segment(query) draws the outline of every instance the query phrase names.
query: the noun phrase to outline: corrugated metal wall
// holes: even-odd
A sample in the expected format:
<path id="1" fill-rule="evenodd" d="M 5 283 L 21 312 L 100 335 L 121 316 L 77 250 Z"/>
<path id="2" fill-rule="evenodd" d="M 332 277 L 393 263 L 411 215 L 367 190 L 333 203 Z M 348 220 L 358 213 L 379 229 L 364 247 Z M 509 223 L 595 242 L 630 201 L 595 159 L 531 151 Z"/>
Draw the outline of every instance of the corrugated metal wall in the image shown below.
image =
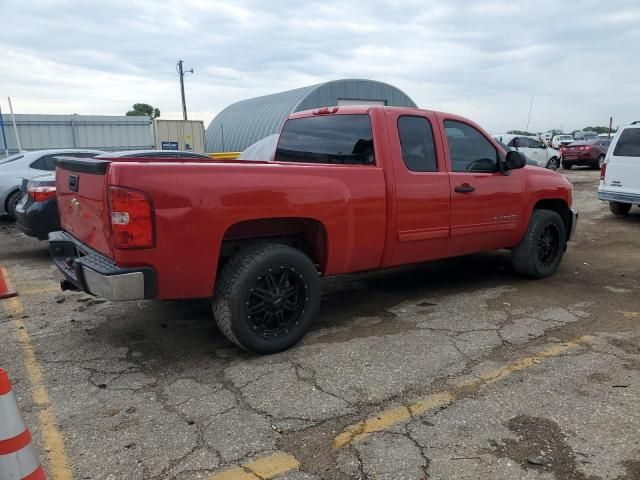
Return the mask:
<path id="1" fill-rule="evenodd" d="M 206 131 L 206 152 L 221 152 L 240 151 L 259 140 L 271 134 L 279 132 L 288 115 L 297 111 L 338 105 L 340 100 L 354 100 L 383 102 L 387 105 L 409 107 L 417 107 L 412 99 L 398 88 L 385 83 L 371 80 L 343 79 L 237 102 L 224 109 L 213 119 Z"/>
<path id="2" fill-rule="evenodd" d="M 56 148 L 87 148 L 111 151 L 118 150 L 141 149 L 150 149 L 154 146 L 152 125 L 150 117 L 116 116 L 59 115 L 15 114 L 16 122 L 23 150 L 36 150 Z M 17 153 L 17 145 L 15 133 L 10 115 L 3 114 L 4 127 L 10 152 Z M 0 137 L 0 152 L 5 147 Z"/>

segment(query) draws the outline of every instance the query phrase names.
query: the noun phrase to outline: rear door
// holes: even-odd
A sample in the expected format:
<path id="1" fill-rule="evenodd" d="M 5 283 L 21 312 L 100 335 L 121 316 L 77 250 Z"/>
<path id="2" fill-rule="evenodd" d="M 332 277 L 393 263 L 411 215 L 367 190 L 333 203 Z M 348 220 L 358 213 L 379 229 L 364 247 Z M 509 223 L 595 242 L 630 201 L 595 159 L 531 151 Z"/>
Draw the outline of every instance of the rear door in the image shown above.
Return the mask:
<path id="1" fill-rule="evenodd" d="M 640 128 L 636 127 L 627 127 L 620 133 L 612 143 L 608 150 L 609 156 L 606 171 L 604 187 L 608 190 L 634 195 L 640 196 Z"/>
<path id="2" fill-rule="evenodd" d="M 389 109 L 386 113 L 387 129 L 389 133 L 395 181 L 395 227 L 396 237 L 390 264 L 412 263 L 441 257 L 445 255 L 449 235 L 450 203 L 450 187 L 442 143 L 435 141 L 438 134 L 437 118 L 432 112 L 417 112 L 406 115 Z"/>
<path id="3" fill-rule="evenodd" d="M 451 232 L 447 250 L 448 256 L 452 256 L 507 247 L 517 242 L 518 225 L 523 213 L 523 169 L 515 170 L 505 174 L 501 172 L 499 165 L 500 152 L 487 135 L 474 125 L 458 118 L 449 118 L 445 115 L 439 114 L 450 172 L 451 194 Z"/>
<path id="4" fill-rule="evenodd" d="M 57 198 L 62 228 L 83 243 L 105 255 L 111 256 L 110 241 L 110 222 L 106 195 L 107 187 L 107 173 L 109 165 L 109 161 L 99 160 L 64 159 L 58 161 L 58 167 L 56 171 L 56 182 Z"/>

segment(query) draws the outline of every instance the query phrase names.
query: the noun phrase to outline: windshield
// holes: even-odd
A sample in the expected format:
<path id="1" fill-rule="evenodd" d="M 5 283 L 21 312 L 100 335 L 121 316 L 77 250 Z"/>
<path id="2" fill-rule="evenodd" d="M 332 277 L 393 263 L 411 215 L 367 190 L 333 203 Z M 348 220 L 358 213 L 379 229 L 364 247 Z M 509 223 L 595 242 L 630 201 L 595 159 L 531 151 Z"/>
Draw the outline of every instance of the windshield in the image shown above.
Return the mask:
<path id="1" fill-rule="evenodd" d="M 24 157 L 24 155 L 22 154 L 14 154 L 14 155 L 7 157 L 3 159 L 0 159 L 0 165 L 15 161 L 20 159 Z"/>

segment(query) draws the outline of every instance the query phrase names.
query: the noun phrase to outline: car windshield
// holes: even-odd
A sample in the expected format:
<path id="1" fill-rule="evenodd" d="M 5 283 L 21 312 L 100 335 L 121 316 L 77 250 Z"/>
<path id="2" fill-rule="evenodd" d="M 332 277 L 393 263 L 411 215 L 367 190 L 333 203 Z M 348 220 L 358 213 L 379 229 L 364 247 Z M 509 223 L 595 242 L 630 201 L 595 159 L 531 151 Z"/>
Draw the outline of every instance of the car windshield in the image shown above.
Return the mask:
<path id="1" fill-rule="evenodd" d="M 14 154 L 14 155 L 1 159 L 0 160 L 0 165 L 12 162 L 20 159 L 24 157 L 24 155 L 22 154 Z"/>

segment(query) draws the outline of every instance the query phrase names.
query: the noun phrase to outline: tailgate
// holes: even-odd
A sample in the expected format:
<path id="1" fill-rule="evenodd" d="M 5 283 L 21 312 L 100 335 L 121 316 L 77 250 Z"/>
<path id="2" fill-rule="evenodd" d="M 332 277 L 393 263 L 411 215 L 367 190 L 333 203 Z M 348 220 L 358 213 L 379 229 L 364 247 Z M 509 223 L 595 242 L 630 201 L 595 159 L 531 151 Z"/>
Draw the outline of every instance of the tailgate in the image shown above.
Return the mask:
<path id="1" fill-rule="evenodd" d="M 57 198 L 62 228 L 78 240 L 103 254 L 111 257 L 109 212 L 107 202 L 107 173 L 110 162 L 102 160 L 66 159 L 57 159 L 56 181 Z"/>

